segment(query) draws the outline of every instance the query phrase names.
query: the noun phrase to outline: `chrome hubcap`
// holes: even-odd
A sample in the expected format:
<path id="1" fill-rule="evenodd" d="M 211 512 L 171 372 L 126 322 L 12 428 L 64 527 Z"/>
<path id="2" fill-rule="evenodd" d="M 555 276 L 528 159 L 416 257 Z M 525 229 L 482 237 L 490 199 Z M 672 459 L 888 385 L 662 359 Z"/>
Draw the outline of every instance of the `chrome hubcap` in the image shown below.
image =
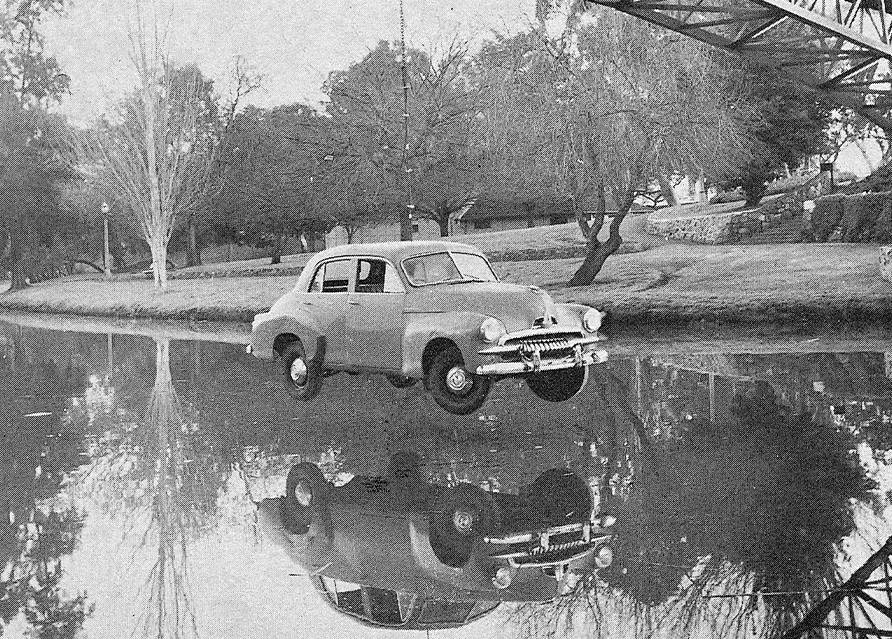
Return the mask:
<path id="1" fill-rule="evenodd" d="M 301 386 L 305 384 L 307 380 L 307 366 L 302 358 L 296 358 L 291 364 L 289 372 L 292 383 L 297 386 Z"/>
<path id="2" fill-rule="evenodd" d="M 455 366 L 450 369 L 446 377 L 446 382 L 449 389 L 453 392 L 460 392 L 466 389 L 471 383 L 471 381 L 467 372 L 462 366 Z"/>
<path id="3" fill-rule="evenodd" d="M 467 534 L 471 532 L 473 527 L 473 517 L 471 513 L 466 511 L 456 511 L 453 515 L 453 525 L 457 531 L 463 534 Z"/>
<path id="4" fill-rule="evenodd" d="M 310 486 L 304 481 L 299 481 L 294 489 L 294 494 L 295 498 L 300 505 L 304 507 L 308 507 L 312 500 L 312 491 Z"/>

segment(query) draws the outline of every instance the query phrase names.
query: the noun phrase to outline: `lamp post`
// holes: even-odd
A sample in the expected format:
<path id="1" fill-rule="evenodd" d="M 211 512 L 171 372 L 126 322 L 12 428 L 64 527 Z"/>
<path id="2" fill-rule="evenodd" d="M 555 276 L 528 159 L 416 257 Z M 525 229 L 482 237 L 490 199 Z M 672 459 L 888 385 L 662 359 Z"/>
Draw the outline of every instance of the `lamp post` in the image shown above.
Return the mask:
<path id="1" fill-rule="evenodd" d="M 109 218 L 108 216 L 110 209 L 109 205 L 104 201 L 101 206 L 101 210 L 103 214 L 103 266 L 105 277 L 111 277 L 111 261 L 109 243 Z"/>

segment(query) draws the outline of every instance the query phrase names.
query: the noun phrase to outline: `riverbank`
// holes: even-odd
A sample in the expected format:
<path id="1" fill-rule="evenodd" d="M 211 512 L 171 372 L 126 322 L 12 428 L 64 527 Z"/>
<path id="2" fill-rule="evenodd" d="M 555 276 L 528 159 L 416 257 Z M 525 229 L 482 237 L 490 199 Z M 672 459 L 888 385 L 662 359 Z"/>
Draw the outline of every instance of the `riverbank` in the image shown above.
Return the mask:
<path id="1" fill-rule="evenodd" d="M 500 262 L 495 267 L 506 281 L 539 285 L 560 301 L 577 301 L 610 311 L 613 322 L 682 322 L 708 320 L 736 323 L 809 320 L 850 321 L 883 321 L 892 319 L 892 286 L 878 276 L 878 252 L 875 246 L 851 244 L 793 244 L 745 246 L 704 246 L 673 243 L 641 252 L 612 256 L 592 286 L 569 288 L 564 286 L 580 262 L 579 258 L 542 261 Z M 166 293 L 156 293 L 150 280 L 69 278 L 37 284 L 25 290 L 0 295 L 0 308 L 19 311 L 159 319 L 249 321 L 256 313 L 264 311 L 280 296 L 294 286 L 295 275 L 282 276 L 197 278 L 172 280 Z"/>

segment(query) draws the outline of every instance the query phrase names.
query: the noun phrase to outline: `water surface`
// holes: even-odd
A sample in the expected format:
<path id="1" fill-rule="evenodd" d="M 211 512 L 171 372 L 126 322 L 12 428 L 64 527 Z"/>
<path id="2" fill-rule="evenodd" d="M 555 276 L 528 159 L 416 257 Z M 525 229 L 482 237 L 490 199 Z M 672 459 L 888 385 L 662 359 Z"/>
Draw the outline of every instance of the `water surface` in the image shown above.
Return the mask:
<path id="1" fill-rule="evenodd" d="M 0 618 L 0 634 L 12 637 L 307 637 L 420 636 L 423 631 L 370 629 L 324 602 L 304 568 L 268 538 L 254 504 L 281 495 L 292 464 L 311 461 L 334 483 L 383 474 L 394 452 L 411 451 L 423 460 L 424 482 L 443 487 L 466 481 L 494 492 L 516 493 L 547 469 L 569 469 L 590 485 L 599 508 L 616 516 L 613 565 L 581 580 L 570 594 L 548 601 L 505 602 L 469 625 L 435 632 L 445 636 L 725 637 L 775 635 L 794 624 L 827 588 L 839 583 L 891 534 L 887 516 L 892 440 L 892 351 L 882 330 L 859 342 L 836 335 L 787 335 L 777 342 L 680 333 L 669 338 L 618 340 L 608 364 L 592 369 L 587 387 L 572 401 L 552 405 L 537 398 L 519 381 L 500 381 L 482 411 L 462 418 L 444 413 L 418 386 L 396 390 L 383 377 L 338 375 L 328 379 L 314 402 L 296 403 L 284 390 L 275 369 L 244 354 L 244 329 L 198 330 L 139 324 L 84 325 L 14 318 L 0 324 Z M 384 548 L 376 561 L 381 572 L 403 569 L 399 550 Z"/>

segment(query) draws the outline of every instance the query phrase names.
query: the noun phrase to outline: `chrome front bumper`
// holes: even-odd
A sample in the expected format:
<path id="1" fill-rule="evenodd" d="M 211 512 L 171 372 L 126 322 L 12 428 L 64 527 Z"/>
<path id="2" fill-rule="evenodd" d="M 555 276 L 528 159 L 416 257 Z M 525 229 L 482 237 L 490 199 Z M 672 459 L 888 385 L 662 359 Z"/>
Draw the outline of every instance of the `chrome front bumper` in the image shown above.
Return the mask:
<path id="1" fill-rule="evenodd" d="M 609 543 L 613 537 L 612 527 L 616 518 L 608 516 L 590 522 L 576 523 L 553 527 L 543 531 L 522 533 L 502 536 L 485 537 L 485 543 L 514 547 L 494 552 L 490 556 L 495 559 L 505 559 L 514 568 L 549 567 L 570 563 L 591 552 L 600 546 Z M 554 538 L 569 534 L 575 538 L 556 543 L 552 542 Z M 528 544 L 524 549 L 517 548 L 518 544 Z"/>
<path id="2" fill-rule="evenodd" d="M 520 357 L 520 361 L 509 361 L 486 363 L 477 367 L 475 372 L 479 375 L 512 375 L 559 370 L 592 365 L 606 362 L 608 358 L 607 351 L 594 348 L 599 338 L 577 338 L 572 345 L 573 353 L 556 357 L 549 357 L 549 353 L 535 350 Z M 500 355 L 514 353 L 521 355 L 520 348 L 513 346 L 498 346 L 478 351 L 482 355 Z"/>

